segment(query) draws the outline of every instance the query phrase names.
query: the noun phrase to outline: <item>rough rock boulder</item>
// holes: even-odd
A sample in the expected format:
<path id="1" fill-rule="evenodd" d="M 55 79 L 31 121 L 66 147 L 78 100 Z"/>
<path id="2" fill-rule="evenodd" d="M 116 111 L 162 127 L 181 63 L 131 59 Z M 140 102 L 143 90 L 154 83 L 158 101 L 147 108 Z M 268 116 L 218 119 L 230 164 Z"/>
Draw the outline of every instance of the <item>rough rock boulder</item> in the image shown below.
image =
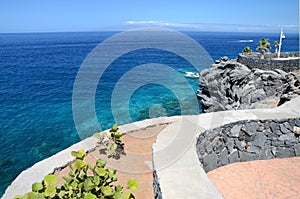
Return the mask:
<path id="1" fill-rule="evenodd" d="M 202 71 L 199 80 L 200 89 L 197 94 L 202 103 L 204 113 L 205 112 L 210 112 L 235 109 L 244 109 L 261 108 L 276 107 L 293 98 L 300 94 L 300 81 L 299 77 L 292 73 L 288 73 L 278 69 L 267 71 L 255 68 L 255 67 L 250 68 L 234 60 L 231 60 L 222 58 L 214 64 L 212 64 L 210 68 Z"/>

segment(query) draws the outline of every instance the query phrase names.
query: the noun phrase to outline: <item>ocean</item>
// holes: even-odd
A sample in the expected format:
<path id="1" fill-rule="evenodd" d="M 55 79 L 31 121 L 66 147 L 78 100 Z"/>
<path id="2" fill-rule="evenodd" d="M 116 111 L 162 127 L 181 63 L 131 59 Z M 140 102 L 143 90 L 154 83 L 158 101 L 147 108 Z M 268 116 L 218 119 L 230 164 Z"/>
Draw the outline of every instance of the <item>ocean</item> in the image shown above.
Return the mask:
<path id="1" fill-rule="evenodd" d="M 170 84 L 176 84 L 177 92 L 172 91 L 173 87 L 168 87 L 153 81 L 135 88 L 129 96 L 125 89 L 117 83 L 136 66 L 151 63 L 156 63 L 154 73 L 150 67 L 147 71 L 141 70 L 129 77 L 130 81 L 137 81 L 137 86 L 141 79 L 146 79 L 156 73 L 164 73 L 159 69 L 159 64 L 166 65 L 183 76 L 185 71 L 199 72 L 183 58 L 170 52 L 158 49 L 139 49 L 121 56 L 110 65 L 100 78 L 95 95 L 95 112 L 99 126 L 93 126 L 88 117 L 80 124 L 85 131 L 84 135 L 78 134 L 72 112 L 72 97 L 74 86 L 80 67 L 88 55 L 97 45 L 118 32 L 72 32 L 68 33 L 46 33 L 0 34 L 0 115 L 0 146 L 1 150 L 0 157 L 0 197 L 7 187 L 20 172 L 37 162 L 52 155 L 90 135 L 97 131 L 109 128 L 116 122 L 122 124 L 154 117 L 187 114 L 201 114 L 201 104 L 191 102 L 198 88 L 198 79 L 185 79 L 175 76 Z M 245 33 L 239 32 L 235 33 L 209 32 L 183 32 L 202 46 L 214 60 L 219 59 L 222 55 L 234 59 L 241 52 L 245 46 L 250 46 L 254 51 L 261 37 L 269 38 L 271 45 L 275 40 L 279 41 L 279 34 L 269 33 Z M 283 42 L 282 51 L 299 51 L 299 35 L 286 33 Z M 208 68 L 209 64 L 200 66 L 200 70 Z M 127 111 L 128 115 L 118 117 L 119 114 Z M 179 100 L 178 96 L 185 96 Z M 120 95 L 115 95 L 117 90 Z M 114 104 L 111 103 L 114 96 Z M 188 84 L 189 88 L 184 87 Z"/>

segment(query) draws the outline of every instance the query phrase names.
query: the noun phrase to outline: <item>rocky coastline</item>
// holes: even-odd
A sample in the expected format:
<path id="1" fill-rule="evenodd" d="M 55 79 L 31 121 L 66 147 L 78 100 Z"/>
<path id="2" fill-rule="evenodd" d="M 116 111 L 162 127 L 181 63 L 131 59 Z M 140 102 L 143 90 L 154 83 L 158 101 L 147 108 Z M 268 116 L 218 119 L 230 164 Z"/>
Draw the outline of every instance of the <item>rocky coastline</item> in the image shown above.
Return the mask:
<path id="1" fill-rule="evenodd" d="M 249 109 L 260 108 L 271 108 L 279 106 L 295 97 L 300 96 L 300 77 L 291 72 L 286 72 L 276 67 L 266 70 L 260 69 L 254 65 L 248 66 L 241 63 L 235 59 L 231 60 L 227 57 L 222 57 L 213 64 L 209 68 L 202 71 L 200 75 L 199 82 L 200 90 L 198 90 L 197 95 L 202 104 L 203 112 L 211 112 L 229 110 Z"/>

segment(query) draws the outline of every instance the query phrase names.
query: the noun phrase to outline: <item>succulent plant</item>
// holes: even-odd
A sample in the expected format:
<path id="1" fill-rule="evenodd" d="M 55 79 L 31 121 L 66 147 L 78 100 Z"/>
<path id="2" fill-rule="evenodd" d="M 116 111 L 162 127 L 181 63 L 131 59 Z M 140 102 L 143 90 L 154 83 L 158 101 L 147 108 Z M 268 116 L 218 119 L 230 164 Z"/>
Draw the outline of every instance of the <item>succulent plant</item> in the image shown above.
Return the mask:
<path id="1" fill-rule="evenodd" d="M 116 170 L 106 168 L 106 161 L 102 160 L 97 160 L 94 166 L 84 161 L 85 154 L 87 153 L 82 149 L 78 151 L 72 151 L 72 156 L 75 157 L 75 161 L 70 165 L 71 170 L 68 175 L 63 177 L 64 183 L 60 186 L 55 186 L 57 183 L 57 177 L 52 174 L 45 176 L 43 182 L 37 182 L 32 185 L 32 191 L 28 193 L 23 196 L 15 196 L 14 199 L 46 199 L 51 198 L 56 199 L 60 198 L 67 199 L 71 198 L 72 199 L 82 198 L 87 199 L 133 199 L 134 195 L 131 193 L 123 193 L 123 187 L 115 183 L 118 179 L 116 175 Z M 138 183 L 134 180 L 129 180 L 127 184 L 128 188 L 133 191 L 137 189 Z"/>
<path id="2" fill-rule="evenodd" d="M 116 124 L 114 124 L 110 130 L 108 131 L 110 132 L 95 133 L 93 136 L 99 139 L 100 148 L 101 147 L 105 146 L 105 154 L 109 156 L 107 157 L 113 157 L 118 158 L 120 154 L 117 153 L 123 153 L 124 155 L 124 144 L 121 139 L 121 138 L 123 135 L 123 133 L 119 131 L 118 125 Z"/>

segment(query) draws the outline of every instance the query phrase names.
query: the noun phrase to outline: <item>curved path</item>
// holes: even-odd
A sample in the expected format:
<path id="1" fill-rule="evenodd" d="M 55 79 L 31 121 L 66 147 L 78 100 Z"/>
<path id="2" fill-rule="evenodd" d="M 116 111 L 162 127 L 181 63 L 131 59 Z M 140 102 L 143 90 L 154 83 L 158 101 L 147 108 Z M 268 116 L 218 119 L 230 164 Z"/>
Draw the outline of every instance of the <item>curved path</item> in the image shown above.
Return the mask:
<path id="1" fill-rule="evenodd" d="M 300 97 L 298 97 L 277 108 L 271 109 L 257 109 L 219 112 L 203 114 L 191 116 L 184 116 L 166 117 L 151 119 L 120 126 L 120 130 L 126 133 L 147 128 L 151 126 L 155 126 L 163 124 L 168 124 L 157 136 L 156 141 L 152 146 L 152 164 L 157 176 L 156 182 L 160 185 L 162 199 L 185 198 L 194 199 L 205 198 L 222 198 L 222 195 L 207 176 L 200 163 L 197 156 L 195 144 L 197 137 L 206 130 L 222 126 L 226 124 L 243 120 L 283 119 L 300 117 Z M 31 190 L 31 184 L 37 181 L 42 181 L 43 177 L 48 174 L 53 172 L 55 168 L 65 167 L 73 159 L 70 154 L 71 151 L 83 148 L 88 151 L 94 150 L 97 142 L 96 138 L 90 137 L 62 151 L 55 155 L 35 164 L 30 168 L 24 171 L 17 177 L 6 191 L 3 198 L 12 198 L 17 194 L 23 194 Z M 145 161 L 144 163 L 147 167 L 152 169 L 151 162 Z"/>
<path id="2" fill-rule="evenodd" d="M 180 130 L 184 132 L 189 132 L 189 125 L 184 126 L 175 121 L 174 123 L 165 128 L 157 137 L 156 143 L 153 146 L 153 156 L 154 168 L 156 171 L 162 194 L 162 199 L 183 198 L 195 199 L 204 198 L 210 199 L 213 198 L 222 198 L 222 195 L 208 178 L 198 160 L 198 157 L 196 151 L 195 143 L 184 152 L 174 163 L 163 168 L 160 168 L 160 163 L 165 163 L 166 156 L 161 156 L 156 154 L 156 152 L 169 145 L 168 141 L 174 133 L 174 129 L 173 126 L 178 125 L 178 127 L 183 127 Z M 191 126 L 196 122 L 198 129 L 194 133 L 194 141 L 203 132 L 206 130 L 222 126 L 226 124 L 243 120 L 257 120 L 278 119 L 295 118 L 300 116 L 300 97 L 298 97 L 293 100 L 277 108 L 271 109 L 258 109 L 233 111 L 217 112 L 198 115 L 200 116 L 186 116 L 183 120 L 189 121 Z M 178 145 L 180 145 L 180 141 L 184 142 L 185 137 L 176 137 Z M 172 155 L 177 149 L 176 145 L 174 148 L 169 150 L 169 155 Z M 232 185 L 231 190 L 236 189 Z M 238 190 L 242 192 L 244 190 Z"/>

